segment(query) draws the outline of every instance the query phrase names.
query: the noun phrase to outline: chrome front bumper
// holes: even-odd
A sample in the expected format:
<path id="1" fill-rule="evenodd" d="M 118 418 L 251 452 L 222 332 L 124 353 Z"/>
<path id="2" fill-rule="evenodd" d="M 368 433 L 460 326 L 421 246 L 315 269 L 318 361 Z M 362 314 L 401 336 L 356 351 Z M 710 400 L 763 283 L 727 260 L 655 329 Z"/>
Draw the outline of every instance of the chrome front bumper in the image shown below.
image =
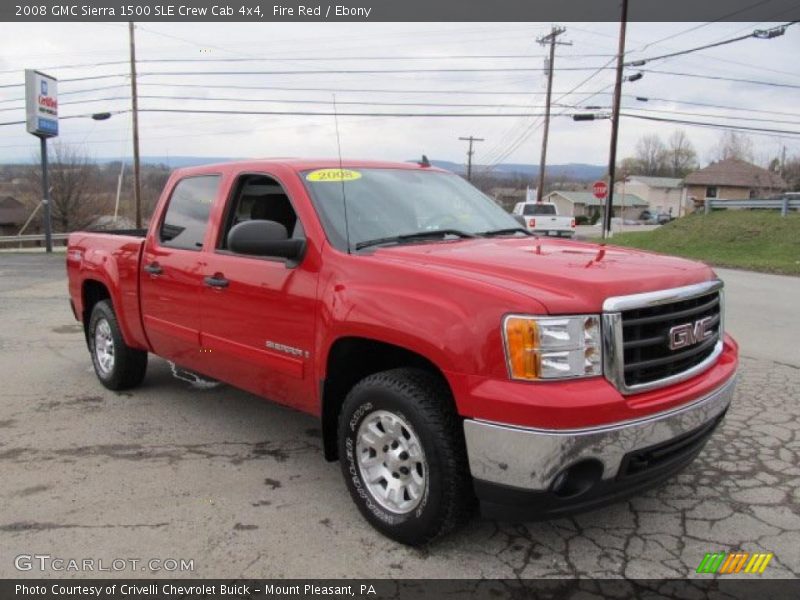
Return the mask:
<path id="1" fill-rule="evenodd" d="M 699 428 L 720 416 L 730 404 L 735 386 L 735 376 L 711 393 L 687 405 L 640 419 L 584 429 L 554 430 L 523 428 L 476 420 L 464 420 L 464 428 L 470 468 L 473 478 L 483 482 L 532 491 L 549 490 L 556 476 L 566 468 L 584 459 L 593 459 L 603 464 L 602 481 L 608 481 L 616 477 L 624 457 L 631 452 L 663 443 Z"/>

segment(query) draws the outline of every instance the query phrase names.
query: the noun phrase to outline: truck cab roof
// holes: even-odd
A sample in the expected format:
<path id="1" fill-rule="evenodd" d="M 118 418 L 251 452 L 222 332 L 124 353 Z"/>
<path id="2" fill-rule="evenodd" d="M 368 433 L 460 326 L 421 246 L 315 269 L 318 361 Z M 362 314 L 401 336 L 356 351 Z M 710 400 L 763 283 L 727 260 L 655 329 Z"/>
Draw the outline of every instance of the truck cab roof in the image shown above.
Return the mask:
<path id="1" fill-rule="evenodd" d="M 352 159 L 318 158 L 302 158 L 288 157 L 286 158 L 267 158 L 235 161 L 179 168 L 173 172 L 183 175 L 194 173 L 224 172 L 233 171 L 245 171 L 250 170 L 257 171 L 267 168 L 279 168 L 300 172 L 310 170 L 334 168 L 357 169 L 397 169 L 426 171 L 449 172 L 440 168 L 415 162 L 383 161 Z"/>

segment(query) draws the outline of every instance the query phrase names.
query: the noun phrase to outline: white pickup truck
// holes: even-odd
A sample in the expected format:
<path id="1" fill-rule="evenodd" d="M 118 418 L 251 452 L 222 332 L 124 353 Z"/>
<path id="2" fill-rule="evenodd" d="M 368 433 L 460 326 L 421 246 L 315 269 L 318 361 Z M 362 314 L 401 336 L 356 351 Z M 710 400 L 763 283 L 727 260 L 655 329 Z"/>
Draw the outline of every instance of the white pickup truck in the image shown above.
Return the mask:
<path id="1" fill-rule="evenodd" d="M 525 227 L 531 232 L 544 235 L 573 237 L 576 230 L 576 222 L 573 217 L 563 216 L 558 216 L 558 211 L 555 204 L 547 202 L 520 202 L 515 205 L 513 214 L 524 219 Z"/>

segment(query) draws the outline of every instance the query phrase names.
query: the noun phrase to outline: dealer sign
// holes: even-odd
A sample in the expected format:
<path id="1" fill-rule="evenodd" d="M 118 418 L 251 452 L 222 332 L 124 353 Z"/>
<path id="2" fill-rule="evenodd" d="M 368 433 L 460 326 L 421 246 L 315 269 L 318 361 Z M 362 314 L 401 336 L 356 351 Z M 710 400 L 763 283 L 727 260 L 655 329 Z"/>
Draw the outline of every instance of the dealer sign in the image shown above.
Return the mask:
<path id="1" fill-rule="evenodd" d="M 31 69 L 26 69 L 25 73 L 26 91 L 26 126 L 29 133 L 42 137 L 54 137 L 58 135 L 58 116 L 57 79 Z"/>

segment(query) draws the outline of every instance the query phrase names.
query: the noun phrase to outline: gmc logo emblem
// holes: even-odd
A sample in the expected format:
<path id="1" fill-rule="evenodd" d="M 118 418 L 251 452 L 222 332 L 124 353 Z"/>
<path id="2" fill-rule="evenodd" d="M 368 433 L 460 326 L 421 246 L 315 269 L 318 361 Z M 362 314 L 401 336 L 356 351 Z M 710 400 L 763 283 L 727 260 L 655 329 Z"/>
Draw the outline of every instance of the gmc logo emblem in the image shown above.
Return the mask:
<path id="1" fill-rule="evenodd" d="M 714 317 L 706 317 L 692 323 L 686 323 L 672 327 L 669 331 L 669 338 L 668 345 L 671 351 L 677 350 L 700 343 L 713 336 L 714 333 L 710 326 Z"/>

